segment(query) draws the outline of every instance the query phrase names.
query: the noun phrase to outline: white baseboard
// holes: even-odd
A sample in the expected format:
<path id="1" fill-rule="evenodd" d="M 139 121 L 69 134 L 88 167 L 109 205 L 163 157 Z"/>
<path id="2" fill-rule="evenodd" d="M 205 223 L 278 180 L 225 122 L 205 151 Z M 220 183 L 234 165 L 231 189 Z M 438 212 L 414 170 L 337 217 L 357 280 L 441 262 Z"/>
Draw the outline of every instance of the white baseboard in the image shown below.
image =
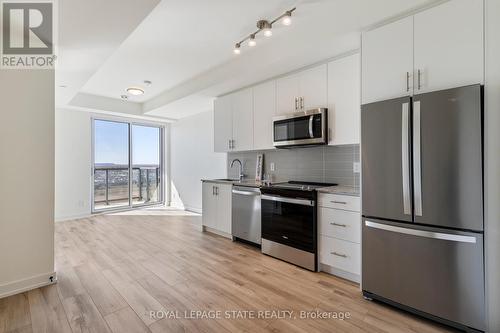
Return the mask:
<path id="1" fill-rule="evenodd" d="M 25 279 L 12 282 L 6 284 L 0 285 L 0 298 L 6 297 L 25 292 L 30 290 L 49 285 L 56 283 L 57 279 L 56 272 L 52 272 L 48 273 L 42 274 Z"/>
<path id="2" fill-rule="evenodd" d="M 360 275 L 345 271 L 325 264 L 320 264 L 320 271 L 325 272 L 329 274 L 335 275 L 344 279 L 349 280 L 355 282 L 359 284 L 361 280 L 361 279 Z"/>
<path id="3" fill-rule="evenodd" d="M 77 219 L 88 218 L 92 216 L 92 214 L 90 213 L 82 213 L 84 214 L 80 214 L 67 216 L 57 217 L 56 215 L 55 222 L 61 222 L 73 220 Z"/>
<path id="4" fill-rule="evenodd" d="M 232 239 L 232 235 L 206 226 L 202 226 L 202 231 L 211 233 L 227 238 Z"/>

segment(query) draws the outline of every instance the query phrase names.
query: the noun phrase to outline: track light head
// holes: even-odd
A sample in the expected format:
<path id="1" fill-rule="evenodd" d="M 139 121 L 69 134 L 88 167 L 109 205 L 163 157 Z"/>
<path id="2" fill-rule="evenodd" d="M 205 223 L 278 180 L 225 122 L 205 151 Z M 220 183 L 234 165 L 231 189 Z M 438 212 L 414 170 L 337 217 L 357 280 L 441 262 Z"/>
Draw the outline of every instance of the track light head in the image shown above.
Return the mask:
<path id="1" fill-rule="evenodd" d="M 272 36 L 272 25 L 269 21 L 265 20 L 261 20 L 257 22 L 257 27 L 261 30 L 262 30 L 265 36 L 268 37 Z"/>
<path id="2" fill-rule="evenodd" d="M 292 21 L 291 19 L 292 13 L 291 11 L 287 11 L 284 15 L 282 19 L 282 24 L 286 26 L 287 26 L 291 25 Z"/>
<path id="3" fill-rule="evenodd" d="M 241 52 L 241 48 L 239 47 L 241 47 L 240 43 L 236 43 L 233 51 L 235 53 L 233 54 L 239 55 Z"/>
<path id="4" fill-rule="evenodd" d="M 248 45 L 251 47 L 255 46 L 257 44 L 256 42 L 256 38 L 255 34 L 251 34 L 253 35 L 250 35 Z"/>

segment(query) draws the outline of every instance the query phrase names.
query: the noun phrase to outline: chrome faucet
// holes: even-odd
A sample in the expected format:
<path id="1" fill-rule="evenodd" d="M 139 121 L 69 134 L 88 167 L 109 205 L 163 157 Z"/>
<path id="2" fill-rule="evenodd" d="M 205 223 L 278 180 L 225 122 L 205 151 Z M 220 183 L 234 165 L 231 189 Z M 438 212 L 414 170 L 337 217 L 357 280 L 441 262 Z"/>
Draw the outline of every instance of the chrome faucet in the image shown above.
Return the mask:
<path id="1" fill-rule="evenodd" d="M 243 170 L 242 163 L 239 159 L 235 159 L 231 162 L 230 167 L 231 169 L 236 161 L 237 162 L 239 163 L 239 181 L 242 181 L 245 176 L 243 173 Z"/>

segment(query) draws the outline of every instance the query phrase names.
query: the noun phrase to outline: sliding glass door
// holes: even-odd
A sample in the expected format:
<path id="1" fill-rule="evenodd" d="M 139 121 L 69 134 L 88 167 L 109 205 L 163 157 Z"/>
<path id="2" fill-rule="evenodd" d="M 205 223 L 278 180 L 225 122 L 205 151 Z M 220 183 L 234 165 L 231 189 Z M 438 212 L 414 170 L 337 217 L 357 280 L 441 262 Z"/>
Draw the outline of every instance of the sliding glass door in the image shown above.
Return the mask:
<path id="1" fill-rule="evenodd" d="M 163 127 L 124 122 L 94 119 L 93 125 L 93 212 L 131 207 L 142 206 L 161 203 L 163 199 L 161 177 L 163 168 L 162 161 L 162 145 Z"/>
<path id="2" fill-rule="evenodd" d="M 132 125 L 132 201 L 133 205 L 158 203 L 161 199 L 160 190 L 160 160 L 161 156 L 160 151 L 160 145 L 161 129 L 153 127 L 138 125 Z"/>

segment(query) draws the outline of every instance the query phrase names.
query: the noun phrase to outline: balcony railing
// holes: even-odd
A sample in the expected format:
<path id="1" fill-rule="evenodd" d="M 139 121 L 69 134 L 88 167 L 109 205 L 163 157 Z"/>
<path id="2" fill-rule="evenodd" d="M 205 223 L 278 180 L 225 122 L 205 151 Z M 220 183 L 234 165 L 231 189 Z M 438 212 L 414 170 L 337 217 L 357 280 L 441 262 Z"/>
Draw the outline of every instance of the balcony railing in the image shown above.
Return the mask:
<path id="1" fill-rule="evenodd" d="M 95 210 L 129 205 L 129 171 L 128 166 L 117 165 L 111 166 L 95 166 L 94 171 L 94 206 Z M 132 169 L 132 175 L 131 179 L 132 183 L 131 189 L 132 193 L 131 197 L 133 205 L 137 205 L 153 203 L 160 201 L 160 166 L 156 165 L 135 165 Z"/>

